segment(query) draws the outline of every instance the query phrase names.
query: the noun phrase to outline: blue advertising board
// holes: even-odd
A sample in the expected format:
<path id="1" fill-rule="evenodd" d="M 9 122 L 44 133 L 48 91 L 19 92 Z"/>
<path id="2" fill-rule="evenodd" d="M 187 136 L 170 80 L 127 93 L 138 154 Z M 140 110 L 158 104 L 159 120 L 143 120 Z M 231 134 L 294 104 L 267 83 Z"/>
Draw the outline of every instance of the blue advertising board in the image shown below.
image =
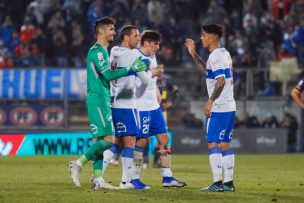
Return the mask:
<path id="1" fill-rule="evenodd" d="M 68 69 L 60 69 L 51 68 L 47 69 L 14 69 L 0 70 L 0 98 L 5 99 L 62 99 L 66 97 L 69 99 L 81 99 L 85 98 L 86 94 L 86 70 L 80 69 L 76 70 Z"/>

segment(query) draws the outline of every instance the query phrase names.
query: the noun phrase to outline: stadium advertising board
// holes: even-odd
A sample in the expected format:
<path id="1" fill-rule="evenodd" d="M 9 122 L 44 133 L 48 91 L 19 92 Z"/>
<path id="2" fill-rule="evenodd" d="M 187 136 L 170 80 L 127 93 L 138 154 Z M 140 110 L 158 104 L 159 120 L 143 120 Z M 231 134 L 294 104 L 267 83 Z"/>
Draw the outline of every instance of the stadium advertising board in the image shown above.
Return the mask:
<path id="1" fill-rule="evenodd" d="M 86 70 L 79 70 L 61 69 L 14 69 L 0 70 L 0 98 L 5 99 L 62 99 L 66 97 L 69 99 L 80 99 L 85 98 L 86 94 Z"/>
<path id="2" fill-rule="evenodd" d="M 50 133 L 28 134 L 0 134 L 0 156 L 13 155 L 23 156 L 44 155 L 60 155 L 79 154 L 83 154 L 91 146 L 92 142 L 91 137 L 92 137 L 91 133 L 87 132 L 77 132 L 73 133 Z"/>
<path id="3" fill-rule="evenodd" d="M 53 106 L 45 105 L 37 105 L 33 106 L 25 105 L 19 106 L 21 105 L 12 105 L 6 107 L 0 108 L 0 124 L 3 126 L 29 127 L 32 126 L 40 126 L 57 127 L 64 126 L 65 122 L 65 116 L 66 118 L 65 112 L 63 106 L 57 105 L 51 105 Z"/>

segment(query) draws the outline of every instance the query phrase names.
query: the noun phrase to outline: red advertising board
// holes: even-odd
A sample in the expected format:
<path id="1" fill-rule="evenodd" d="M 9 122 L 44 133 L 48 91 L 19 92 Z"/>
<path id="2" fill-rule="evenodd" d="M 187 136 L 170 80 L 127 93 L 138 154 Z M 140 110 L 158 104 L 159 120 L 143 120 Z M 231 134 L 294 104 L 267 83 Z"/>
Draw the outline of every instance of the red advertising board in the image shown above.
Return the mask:
<path id="1" fill-rule="evenodd" d="M 0 134 L 0 154 L 1 156 L 10 155 L 16 155 L 16 153 L 17 153 L 25 138 L 25 134 Z"/>

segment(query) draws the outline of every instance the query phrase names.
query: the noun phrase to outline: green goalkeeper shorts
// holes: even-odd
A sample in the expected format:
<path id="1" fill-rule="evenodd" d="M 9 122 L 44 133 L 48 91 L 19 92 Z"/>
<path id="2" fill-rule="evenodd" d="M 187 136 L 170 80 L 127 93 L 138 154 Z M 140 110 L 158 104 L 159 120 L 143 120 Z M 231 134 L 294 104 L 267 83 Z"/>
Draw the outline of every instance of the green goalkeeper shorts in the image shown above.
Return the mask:
<path id="1" fill-rule="evenodd" d="M 93 138 L 96 138 L 104 136 L 114 136 L 115 132 L 114 126 L 113 125 L 111 109 L 110 107 L 102 106 L 91 105 L 87 105 L 87 109 L 89 121 L 91 129 L 93 136 Z"/>

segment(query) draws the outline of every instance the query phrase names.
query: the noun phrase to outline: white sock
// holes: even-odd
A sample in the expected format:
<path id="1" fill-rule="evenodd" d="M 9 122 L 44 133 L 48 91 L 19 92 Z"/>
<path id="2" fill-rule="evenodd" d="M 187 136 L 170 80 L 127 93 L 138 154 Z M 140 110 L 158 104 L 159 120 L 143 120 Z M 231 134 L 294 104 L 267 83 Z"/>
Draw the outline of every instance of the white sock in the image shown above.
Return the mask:
<path id="1" fill-rule="evenodd" d="M 224 183 L 228 182 L 233 181 L 234 166 L 235 162 L 234 154 L 232 148 L 230 148 L 227 150 L 222 152 L 223 165 L 224 173 Z"/>
<path id="2" fill-rule="evenodd" d="M 133 167 L 133 163 L 134 149 L 129 147 L 123 147 L 122 150 L 122 167 L 123 169 L 121 182 L 129 182 L 132 178 Z"/>
<path id="3" fill-rule="evenodd" d="M 209 150 L 209 159 L 212 172 L 213 176 L 213 182 L 217 182 L 222 180 L 222 153 L 220 148 L 218 147 L 214 147 L 210 149 Z"/>
<path id="4" fill-rule="evenodd" d="M 104 150 L 103 155 L 104 159 L 103 160 L 102 175 L 104 175 L 105 170 L 106 170 L 108 165 L 109 165 L 110 162 L 113 158 L 115 154 L 109 149 L 105 151 Z"/>
<path id="5" fill-rule="evenodd" d="M 172 177 L 173 175 L 171 169 L 172 168 L 161 168 L 162 177 Z"/>
<path id="6" fill-rule="evenodd" d="M 136 146 L 134 151 L 133 168 L 133 172 L 132 177 L 133 175 L 132 179 L 140 179 L 140 174 L 142 166 L 143 158 L 143 154 L 144 148 Z"/>
<path id="7" fill-rule="evenodd" d="M 82 167 L 83 166 L 79 158 L 78 160 L 77 158 L 76 163 L 77 164 Z"/>

